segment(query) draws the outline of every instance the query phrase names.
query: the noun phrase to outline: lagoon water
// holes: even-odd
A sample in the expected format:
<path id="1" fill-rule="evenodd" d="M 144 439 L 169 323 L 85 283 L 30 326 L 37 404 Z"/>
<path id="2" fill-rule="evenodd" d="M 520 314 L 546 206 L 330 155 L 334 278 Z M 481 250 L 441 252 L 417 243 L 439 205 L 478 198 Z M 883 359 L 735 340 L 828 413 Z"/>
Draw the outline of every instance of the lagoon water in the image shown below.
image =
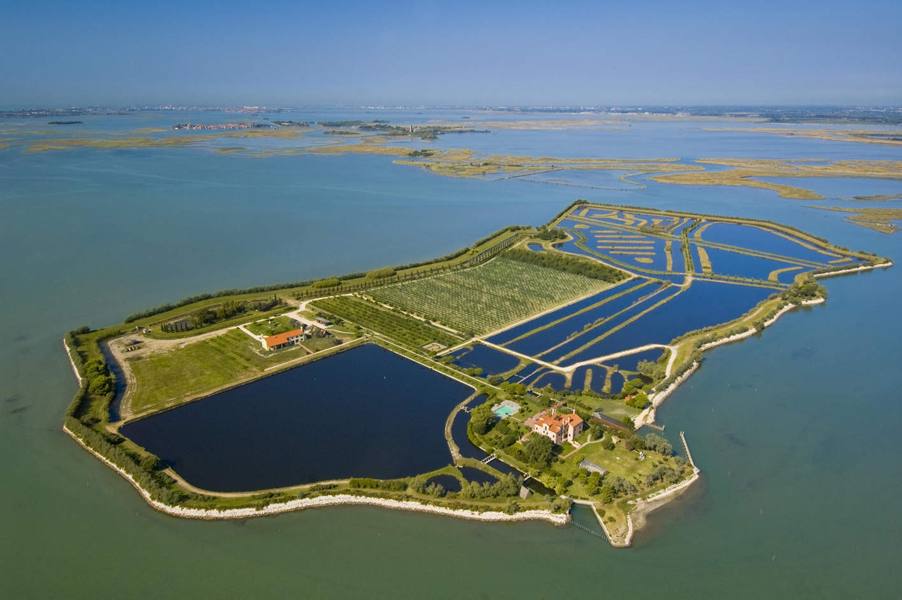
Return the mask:
<path id="1" fill-rule="evenodd" d="M 75 384 L 59 343 L 64 331 L 84 323 L 98 325 L 118 320 L 130 312 L 197 292 L 355 271 L 443 254 L 512 222 L 543 223 L 574 198 L 775 219 L 838 242 L 902 260 L 902 240 L 850 225 L 839 215 L 753 189 L 648 185 L 623 191 L 512 180 L 496 181 L 450 179 L 395 165 L 379 156 L 251 158 L 213 154 L 201 148 L 25 154 L 16 145 L 0 152 L 0 416 L 3 492 L 0 496 L 0 596 L 77 598 L 170 596 L 237 597 L 448 597 L 526 598 L 568 595 L 693 598 L 728 595 L 734 598 L 896 598 L 902 582 L 897 565 L 902 523 L 896 516 L 902 491 L 901 325 L 897 316 L 902 268 L 828 280 L 829 302 L 788 316 L 757 338 L 712 351 L 701 370 L 668 400 L 659 415 L 669 434 L 685 431 L 704 478 L 688 495 L 653 515 L 631 551 L 618 551 L 576 527 L 558 529 L 544 524 L 491 525 L 367 508 L 325 509 L 244 522 L 187 522 L 157 514 L 145 505 L 126 482 L 79 449 L 59 429 Z M 509 152 L 609 156 L 745 156 L 787 158 L 899 158 L 898 148 L 703 130 L 710 123 L 661 123 L 614 131 L 507 132 L 443 138 L 437 144 Z M 158 114 L 90 119 L 94 129 L 127 129 L 185 120 L 185 116 Z M 862 184 L 863 193 L 888 193 L 891 186 Z M 854 194 L 853 184 L 844 179 L 834 197 Z M 7 128 L 41 129 L 42 123 L 4 123 Z M 387 118 L 429 119 L 430 115 L 391 115 Z"/>

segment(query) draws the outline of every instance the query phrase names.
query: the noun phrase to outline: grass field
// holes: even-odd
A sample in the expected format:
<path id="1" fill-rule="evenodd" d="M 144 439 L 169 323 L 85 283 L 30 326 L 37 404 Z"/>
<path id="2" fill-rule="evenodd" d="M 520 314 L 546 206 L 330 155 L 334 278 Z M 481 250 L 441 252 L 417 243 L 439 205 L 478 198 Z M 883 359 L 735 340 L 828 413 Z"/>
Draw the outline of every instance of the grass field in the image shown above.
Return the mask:
<path id="1" fill-rule="evenodd" d="M 645 451 L 646 459 L 640 460 L 639 452 L 626 450 L 622 443 L 617 443 L 612 450 L 605 450 L 600 443 L 592 443 L 584 446 L 566 459 L 555 465 L 565 478 L 574 481 L 570 492 L 577 496 L 590 497 L 590 490 L 586 489 L 577 476 L 579 469 L 579 464 L 582 460 L 587 459 L 605 469 L 611 474 L 622 477 L 637 487 L 644 494 L 662 485 L 649 486 L 645 478 L 659 466 L 666 466 L 680 473 L 683 469 L 672 456 L 666 456 L 650 451 Z"/>
<path id="2" fill-rule="evenodd" d="M 283 316 L 269 318 L 263 321 L 251 323 L 246 326 L 248 330 L 255 334 L 263 336 L 269 336 L 296 329 L 300 326 L 298 322 L 289 317 Z"/>
<path id="3" fill-rule="evenodd" d="M 437 342 L 447 347 L 458 344 L 463 340 L 441 329 L 419 320 L 382 307 L 361 298 L 349 296 L 341 296 L 314 301 L 313 305 L 317 308 L 391 338 L 408 347 L 419 349 L 432 342 Z"/>
<path id="4" fill-rule="evenodd" d="M 259 344 L 241 331 L 232 330 L 222 335 L 191 344 L 184 347 L 134 359 L 128 361 L 136 381 L 130 403 L 131 412 L 135 414 L 158 409 L 177 403 L 185 399 L 263 372 L 265 368 L 305 355 L 305 350 L 298 348 L 282 351 L 267 357 L 258 354 Z"/>
<path id="5" fill-rule="evenodd" d="M 478 334 L 486 333 L 554 306 L 609 286 L 608 282 L 499 257 L 478 267 L 377 289 L 370 292 L 376 300 L 390 304 L 408 312 L 415 313 L 463 332 Z"/>

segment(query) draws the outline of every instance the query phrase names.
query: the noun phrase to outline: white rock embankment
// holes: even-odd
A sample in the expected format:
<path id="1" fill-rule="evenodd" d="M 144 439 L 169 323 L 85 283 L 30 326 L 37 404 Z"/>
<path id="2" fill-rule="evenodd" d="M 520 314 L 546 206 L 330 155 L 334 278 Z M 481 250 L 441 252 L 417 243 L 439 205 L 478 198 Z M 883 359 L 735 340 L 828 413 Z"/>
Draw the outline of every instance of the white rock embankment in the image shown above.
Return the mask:
<path id="1" fill-rule="evenodd" d="M 557 525 L 566 525 L 570 520 L 569 514 L 560 514 L 545 510 L 529 510 L 510 514 L 498 511 L 488 511 L 482 512 L 464 509 L 454 509 L 415 502 L 347 494 L 325 495 L 312 498 L 301 498 L 285 502 L 274 503 L 261 508 L 205 509 L 181 507 L 166 504 L 155 499 L 127 472 L 89 447 L 72 431 L 65 426 L 63 430 L 74 439 L 85 449 L 128 481 L 152 508 L 168 515 L 184 518 L 207 520 L 219 520 L 242 519 L 267 516 L 314 508 L 345 505 L 366 505 L 398 510 L 421 512 L 472 520 L 495 522 L 512 522 L 534 520 L 541 520 Z"/>

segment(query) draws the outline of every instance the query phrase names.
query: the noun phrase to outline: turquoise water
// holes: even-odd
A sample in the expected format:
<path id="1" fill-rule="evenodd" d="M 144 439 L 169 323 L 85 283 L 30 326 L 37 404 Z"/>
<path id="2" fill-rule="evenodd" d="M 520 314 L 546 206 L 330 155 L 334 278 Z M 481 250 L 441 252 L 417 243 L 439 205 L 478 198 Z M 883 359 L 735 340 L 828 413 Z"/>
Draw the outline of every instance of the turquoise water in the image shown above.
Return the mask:
<path id="1" fill-rule="evenodd" d="M 517 409 L 511 406 L 502 406 L 492 411 L 496 416 L 500 418 L 504 418 L 516 413 Z"/>
<path id="2" fill-rule="evenodd" d="M 801 598 L 896 598 L 902 582 L 897 566 L 902 527 L 895 514 L 902 492 L 902 420 L 898 298 L 902 296 L 902 269 L 828 280 L 829 303 L 787 316 L 760 337 L 712 351 L 702 368 L 659 411 L 669 435 L 684 430 L 704 476 L 686 497 L 654 514 L 630 551 L 617 551 L 577 527 L 558 529 L 542 524 L 490 525 L 366 508 L 327 509 L 244 522 L 208 523 L 176 520 L 151 511 L 124 481 L 80 450 L 58 429 L 75 385 L 59 343 L 63 332 L 77 325 L 110 323 L 135 310 L 211 289 L 293 280 L 426 258 L 447 252 L 512 222 L 542 223 L 575 198 L 771 219 L 808 230 L 843 245 L 902 259 L 902 239 L 851 226 L 838 215 L 759 190 L 654 185 L 622 191 L 511 181 L 488 182 L 445 178 L 393 165 L 386 157 L 290 157 L 259 159 L 216 155 L 197 149 L 23 154 L 14 148 L 0 151 L 0 423 L 3 489 L 0 499 L 0 594 L 4 597 L 286 597 L 465 597 L 516 598 L 627 594 L 633 598 Z M 499 153 L 538 147 L 546 137 L 550 154 L 569 148 L 572 154 L 633 155 L 899 158 L 895 148 L 703 131 L 700 125 L 661 124 L 608 134 L 538 132 L 445 138 L 442 145 L 483 145 Z M 97 119 L 92 128 L 121 130 L 158 123 L 160 116 Z"/>

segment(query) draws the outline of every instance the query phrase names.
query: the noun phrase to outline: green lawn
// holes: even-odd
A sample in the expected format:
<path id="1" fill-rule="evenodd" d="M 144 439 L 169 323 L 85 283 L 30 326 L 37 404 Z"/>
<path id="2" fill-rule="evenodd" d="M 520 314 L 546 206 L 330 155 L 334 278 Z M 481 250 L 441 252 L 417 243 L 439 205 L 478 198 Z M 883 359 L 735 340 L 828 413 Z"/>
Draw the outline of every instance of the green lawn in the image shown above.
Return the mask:
<path id="1" fill-rule="evenodd" d="M 300 328 L 299 322 L 287 316 L 279 316 L 277 317 L 271 317 L 265 320 L 247 324 L 246 326 L 248 330 L 257 335 L 265 336 L 269 336 Z"/>
<path id="2" fill-rule="evenodd" d="M 576 476 L 581 460 L 586 459 L 609 471 L 607 476 L 616 475 L 622 477 L 637 487 L 642 496 L 664 485 L 648 486 L 645 481 L 646 477 L 660 465 L 668 466 L 679 472 L 682 468 L 677 463 L 674 457 L 667 457 L 651 451 L 644 451 L 645 459 L 640 461 L 639 452 L 627 450 L 622 442 L 618 442 L 612 450 L 605 450 L 601 443 L 589 443 L 561 462 L 556 462 L 553 467 L 562 474 L 564 479 L 570 479 L 574 482 L 568 492 L 577 497 L 589 497 L 589 491 L 585 489 Z"/>
<path id="3" fill-rule="evenodd" d="M 210 391 L 233 382 L 262 373 L 265 368 L 305 355 L 305 350 L 298 348 L 281 351 L 265 357 L 257 353 L 261 351 L 259 344 L 241 331 L 233 330 L 217 337 L 190 344 L 184 347 L 148 356 L 128 359 L 136 381 L 130 401 L 131 413 L 136 414 L 169 406 L 190 397 Z"/>
<path id="4" fill-rule="evenodd" d="M 339 340 L 333 336 L 326 337 L 311 337 L 301 343 L 303 346 L 313 352 L 317 352 L 334 346 L 338 344 Z"/>
<path id="5" fill-rule="evenodd" d="M 552 307 L 605 288 L 612 284 L 603 281 L 554 269 L 499 257 L 477 267 L 376 289 L 368 293 L 377 300 L 390 304 L 408 312 L 415 313 L 463 332 L 480 334 L 489 332 Z"/>
<path id="6" fill-rule="evenodd" d="M 595 395 L 580 394 L 575 399 L 575 403 L 582 407 L 593 410 L 591 411 L 599 410 L 606 415 L 617 420 L 627 417 L 633 418 L 639 414 L 640 410 L 626 405 L 623 399 L 617 398 L 606 398 Z"/>

